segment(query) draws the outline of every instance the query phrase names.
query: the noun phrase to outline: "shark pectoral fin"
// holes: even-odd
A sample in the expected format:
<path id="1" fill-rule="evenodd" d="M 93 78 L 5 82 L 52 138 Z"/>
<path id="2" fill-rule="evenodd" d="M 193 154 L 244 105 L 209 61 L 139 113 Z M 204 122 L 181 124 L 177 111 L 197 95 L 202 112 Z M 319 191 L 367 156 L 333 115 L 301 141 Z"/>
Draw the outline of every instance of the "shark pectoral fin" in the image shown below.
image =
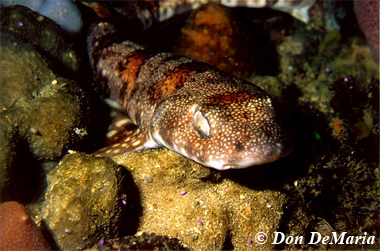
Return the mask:
<path id="1" fill-rule="evenodd" d="M 107 146 L 94 152 L 95 155 L 102 156 L 110 156 L 108 157 L 119 155 L 128 152 L 133 152 L 149 148 L 153 148 L 158 146 L 155 142 L 150 139 L 148 131 L 145 127 L 139 127 L 135 124 L 127 117 L 125 115 L 117 114 L 114 118 L 112 123 L 107 134 L 107 138 L 106 143 Z"/>
<path id="2" fill-rule="evenodd" d="M 124 133 L 116 135 L 111 139 L 109 139 L 107 146 L 93 153 L 98 156 L 108 156 L 110 157 L 118 155 L 129 152 L 133 152 L 151 148 L 157 147 L 158 145 L 154 143 L 149 137 L 148 131 L 144 128 L 136 128 L 136 129 L 122 132 Z"/>

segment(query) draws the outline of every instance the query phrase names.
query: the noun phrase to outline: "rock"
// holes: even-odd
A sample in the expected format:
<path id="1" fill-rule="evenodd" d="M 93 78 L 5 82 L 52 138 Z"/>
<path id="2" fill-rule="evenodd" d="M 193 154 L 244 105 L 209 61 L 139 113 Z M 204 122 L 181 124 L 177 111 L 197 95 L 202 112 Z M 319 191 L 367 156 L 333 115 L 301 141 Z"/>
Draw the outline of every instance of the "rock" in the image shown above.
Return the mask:
<path id="1" fill-rule="evenodd" d="M 190 250 L 182 245 L 176 238 L 171 238 L 167 236 L 162 236 L 154 234 L 141 233 L 135 236 L 127 236 L 127 237 L 110 240 L 104 240 L 104 244 L 103 242 L 92 248 L 96 250 Z"/>
<path id="2" fill-rule="evenodd" d="M 0 223 L 1 227 L 0 244 L 0 250 L 50 250 L 51 248 L 39 229 L 37 227 L 30 217 L 27 209 L 22 205 L 15 201 L 0 203 Z"/>
<path id="3" fill-rule="evenodd" d="M 15 34 L 24 42 L 33 46 L 40 53 L 50 61 L 56 65 L 56 68 L 67 74 L 67 72 L 72 73 L 78 73 L 81 71 L 80 66 L 80 61 L 76 53 L 73 48 L 72 44 L 69 43 L 67 37 L 65 37 L 60 27 L 50 19 L 40 15 L 37 13 L 23 6 L 16 5 L 5 8 L 0 8 L 1 24 L 2 29 L 7 30 Z"/>
<path id="4" fill-rule="evenodd" d="M 26 0 L 1 0 L 0 2 L 0 6 L 2 7 L 6 7 L 12 5 L 21 5 L 26 7 L 34 11 L 38 11 L 41 7 L 44 1 L 45 0 L 36 0 L 32 1 Z"/>
<path id="5" fill-rule="evenodd" d="M 79 10 L 77 6 L 70 0 L 46 0 L 40 9 L 39 13 L 50 18 L 58 24 L 65 30 L 70 33 L 74 34 L 78 33 L 81 29 L 83 24 L 81 15 Z"/>
<path id="6" fill-rule="evenodd" d="M 230 241 L 233 248 L 238 250 L 261 249 L 274 249 L 275 247 L 268 242 L 262 245 L 255 243 L 255 236 L 259 231 L 268 235 L 268 239 L 273 239 L 274 233 L 278 228 L 286 198 L 282 192 L 267 190 L 255 190 L 240 184 L 228 178 L 223 178 L 221 173 L 202 166 L 178 154 L 167 149 L 150 150 L 119 156 L 114 158 L 118 163 L 126 167 L 131 173 L 140 193 L 142 213 L 138 227 L 139 231 L 179 238 L 189 248 L 197 250 L 211 250 L 232 249 L 226 243 Z M 146 182 L 147 175 L 152 182 Z"/>
<path id="7" fill-rule="evenodd" d="M 60 248 L 64 250 L 71 250 L 87 248 L 92 246 L 99 242 L 101 238 L 111 239 L 116 237 L 121 223 L 122 217 L 123 180 L 123 176 L 120 168 L 113 162 L 109 159 L 99 158 L 89 155 L 78 153 L 64 156 L 58 167 L 48 174 L 48 186 L 44 201 L 41 207 L 42 211 L 41 217 L 47 224 L 53 235 L 55 240 Z"/>
<path id="8" fill-rule="evenodd" d="M 0 105 L 3 111 L 2 115 L 12 124 L 12 128 L 16 128 L 22 138 L 26 139 L 29 144 L 29 147 L 37 159 L 56 159 L 61 156 L 69 149 L 77 144 L 86 134 L 88 123 L 86 116 L 89 114 L 89 105 L 83 89 L 74 81 L 58 76 L 50 69 L 47 63 L 41 55 L 33 50 L 32 47 L 14 40 L 11 34 L 2 33 L 1 49 L 1 74 L 0 79 L 1 85 L 0 92 L 1 98 Z"/>
<path id="9" fill-rule="evenodd" d="M 1 188 L 2 192 L 4 190 L 9 191 L 14 184 L 15 176 L 11 169 L 15 166 L 17 155 L 16 151 L 18 142 L 17 141 L 18 136 L 13 130 L 11 125 L 9 121 L 8 121 L 6 117 L 1 116 L 0 119 L 0 166 Z"/>
<path id="10" fill-rule="evenodd" d="M 0 6 L 8 6 L 17 4 L 18 5 L 22 5 L 27 7 L 34 11 L 38 12 L 43 15 L 49 18 L 61 26 L 62 29 L 71 34 L 77 34 L 81 29 L 83 24 L 82 19 L 80 12 L 78 8 L 72 1 L 68 0 L 35 0 L 31 1 L 19 0 L 0 0 Z"/>
<path id="11" fill-rule="evenodd" d="M 42 186 L 44 181 L 42 168 L 36 162 L 56 160 L 64 155 L 68 150 L 79 146 L 86 137 L 89 124 L 89 115 L 91 110 L 86 92 L 74 81 L 57 75 L 50 67 L 47 61 L 31 46 L 20 41 L 16 35 L 8 31 L 2 31 L 0 50 L 1 55 L 0 64 L 1 69 L 0 80 L 0 110 L 0 131 L 2 152 L 0 156 L 1 194 L 2 199 L 27 202 L 32 198 L 39 197 L 38 193 L 42 191 Z M 30 195 L 32 191 L 36 192 Z"/>
<path id="12" fill-rule="evenodd" d="M 197 59 L 208 63 L 236 77 L 246 78 L 252 73 L 251 56 L 252 41 L 246 39 L 244 30 L 242 26 L 230 12 L 218 5 L 210 4 L 202 7 L 191 15 L 186 24 L 182 29 L 175 46 L 174 53 Z"/>

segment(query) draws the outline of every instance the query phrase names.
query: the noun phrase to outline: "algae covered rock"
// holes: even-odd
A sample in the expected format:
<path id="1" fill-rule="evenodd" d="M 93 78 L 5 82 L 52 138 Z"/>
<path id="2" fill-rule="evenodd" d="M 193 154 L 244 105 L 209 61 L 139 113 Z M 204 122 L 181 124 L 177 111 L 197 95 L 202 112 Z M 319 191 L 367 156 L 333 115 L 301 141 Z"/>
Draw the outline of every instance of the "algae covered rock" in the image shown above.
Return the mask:
<path id="1" fill-rule="evenodd" d="M 9 191 L 15 184 L 15 180 L 17 173 L 13 170 L 16 166 L 17 158 L 18 157 L 16 151 L 18 143 L 17 141 L 18 135 L 13 130 L 11 125 L 6 117 L 0 116 L 0 166 L 1 191 Z M 2 194 L 2 198 L 7 197 Z"/>
<path id="2" fill-rule="evenodd" d="M 16 5 L 0 9 L 0 17 L 1 15 L 0 23 L 3 31 L 7 30 L 17 35 L 21 41 L 31 45 L 35 48 L 53 63 L 62 68 L 63 72 L 73 72 L 77 73 L 80 72 L 80 60 L 72 45 L 64 35 L 60 27 L 50 19 L 35 12 L 24 6 Z"/>
<path id="3" fill-rule="evenodd" d="M 227 73 L 236 77 L 245 78 L 252 74 L 253 63 L 251 57 L 254 55 L 252 51 L 254 47 L 252 40 L 247 39 L 247 31 L 238 18 L 225 8 L 212 4 L 203 6 L 197 10 L 190 16 L 178 37 L 174 51 L 177 54 L 197 59 L 208 63 Z"/>
<path id="4" fill-rule="evenodd" d="M 64 156 L 58 167 L 48 174 L 48 187 L 44 202 L 42 205 L 42 212 L 41 216 L 46 222 L 60 248 L 64 250 L 69 250 L 82 249 L 98 243 L 101 238 L 114 238 L 118 231 L 122 218 L 123 196 L 123 176 L 120 168 L 111 160 L 78 153 Z"/>
<path id="5" fill-rule="evenodd" d="M 268 189 L 263 190 L 253 189 L 243 185 L 225 176 L 227 173 L 219 172 L 202 166 L 178 154 L 167 149 L 158 149 L 118 156 L 114 158 L 117 163 L 126 167 L 131 173 L 140 193 L 142 213 L 138 227 L 139 231 L 179 238 L 189 248 L 197 250 L 216 250 L 236 248 L 238 250 L 261 250 L 274 249 L 275 245 L 270 244 L 274 237 L 274 232 L 278 230 L 286 200 L 285 193 Z M 269 241 L 263 244 L 257 243 L 264 238 Z M 254 176 L 251 181 L 255 181 Z"/>
<path id="6" fill-rule="evenodd" d="M 42 159 L 55 159 L 60 156 L 71 147 L 85 136 L 88 123 L 87 118 L 89 111 L 89 105 L 83 89 L 74 81 L 58 76 L 50 69 L 48 64 L 43 57 L 30 46 L 22 43 L 15 39 L 14 34 L 8 33 L 2 33 L 0 51 L 2 56 L 0 64 L 1 68 L 0 80 L 1 86 L 0 90 L 2 114 L 7 120 L 29 144 L 30 149 L 37 158 Z"/>
<path id="7" fill-rule="evenodd" d="M 140 233 L 134 236 L 129 236 L 122 238 L 115 239 L 109 240 L 105 240 L 104 243 L 100 243 L 96 246 L 91 249 L 93 250 L 190 250 L 185 247 L 175 238 L 171 238 L 167 236 L 156 235 L 155 234 Z"/>
<path id="8" fill-rule="evenodd" d="M 36 188 L 35 182 L 42 185 L 44 179 L 37 162 L 56 160 L 61 157 L 69 150 L 80 146 L 81 142 L 87 137 L 87 132 L 90 121 L 89 115 L 91 111 L 88 96 L 84 90 L 76 81 L 60 76 L 55 73 L 46 59 L 31 46 L 22 42 L 17 35 L 8 31 L 2 31 L 1 36 L 0 52 L 1 56 L 0 61 L 0 126 L 1 148 L 0 162 L 1 197 L 6 200 L 25 199 L 25 192 Z M 30 198 L 38 196 L 34 194 Z"/>

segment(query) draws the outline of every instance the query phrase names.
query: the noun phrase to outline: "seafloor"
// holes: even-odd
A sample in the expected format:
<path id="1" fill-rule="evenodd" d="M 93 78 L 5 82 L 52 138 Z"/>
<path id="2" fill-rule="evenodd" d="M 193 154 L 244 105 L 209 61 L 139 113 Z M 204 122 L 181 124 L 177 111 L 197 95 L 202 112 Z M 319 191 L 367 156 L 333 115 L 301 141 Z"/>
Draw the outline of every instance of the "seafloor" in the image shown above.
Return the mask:
<path id="1" fill-rule="evenodd" d="M 90 153 L 102 146 L 109 121 L 109 110 L 102 100 L 105 96 L 94 82 L 86 53 L 86 33 L 95 15 L 83 6 L 84 27 L 82 33 L 74 38 L 63 33 L 54 24 L 21 7 L 1 9 L 1 51 L 0 98 L 1 108 L 0 121 L 1 201 L 17 201 L 27 206 L 31 211 L 33 218 L 42 229 L 53 248 L 68 250 L 79 249 L 138 248 L 180 249 L 184 246 L 194 250 L 319 249 L 379 249 L 379 66 L 356 22 L 353 12 L 348 7 L 340 30 L 325 31 L 301 22 L 284 13 L 265 9 L 235 9 L 232 14 L 235 18 L 233 29 L 226 27 L 215 32 L 211 41 L 219 39 L 227 44 L 221 52 L 227 61 L 219 66 L 235 76 L 243 77 L 267 91 L 276 101 L 278 112 L 294 147 L 290 155 L 272 163 L 240 170 L 218 171 L 200 165 L 168 149 L 155 149 L 118 156 L 112 159 L 95 157 Z M 184 35 L 189 35 L 191 40 L 197 41 L 199 31 L 187 13 L 138 34 L 136 40 L 155 49 L 187 54 L 190 46 Z M 307 244 L 312 232 L 317 232 L 323 237 L 346 232 L 346 236 L 375 236 L 375 243 Z M 303 236 L 303 243 L 272 244 L 276 231 L 289 236 Z M 209 52 L 217 63 L 223 61 L 211 46 Z M 264 238 L 262 234 L 268 235 L 266 244 L 258 244 L 255 238 Z M 189 52 L 203 56 L 204 51 L 197 53 L 195 46 Z M 132 237 L 137 233 L 142 238 Z"/>

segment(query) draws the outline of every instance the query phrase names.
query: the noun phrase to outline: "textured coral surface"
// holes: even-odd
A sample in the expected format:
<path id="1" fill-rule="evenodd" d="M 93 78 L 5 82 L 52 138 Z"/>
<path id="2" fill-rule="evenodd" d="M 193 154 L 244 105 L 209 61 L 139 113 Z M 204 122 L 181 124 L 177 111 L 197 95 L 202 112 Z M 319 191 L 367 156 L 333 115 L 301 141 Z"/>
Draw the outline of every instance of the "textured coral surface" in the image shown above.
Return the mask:
<path id="1" fill-rule="evenodd" d="M 0 243 L 0 250 L 45 250 L 50 249 L 49 245 L 38 228 L 29 216 L 27 209 L 22 205 L 17 202 L 11 201 L 13 202 L 5 202 L 0 205 L 0 224 L 1 228 Z"/>
<path id="2" fill-rule="evenodd" d="M 367 1 L 359 0 L 355 0 L 354 3 L 354 8 L 359 25 L 362 31 L 365 35 L 373 51 L 375 58 L 379 61 L 379 0 L 365 0 Z"/>

